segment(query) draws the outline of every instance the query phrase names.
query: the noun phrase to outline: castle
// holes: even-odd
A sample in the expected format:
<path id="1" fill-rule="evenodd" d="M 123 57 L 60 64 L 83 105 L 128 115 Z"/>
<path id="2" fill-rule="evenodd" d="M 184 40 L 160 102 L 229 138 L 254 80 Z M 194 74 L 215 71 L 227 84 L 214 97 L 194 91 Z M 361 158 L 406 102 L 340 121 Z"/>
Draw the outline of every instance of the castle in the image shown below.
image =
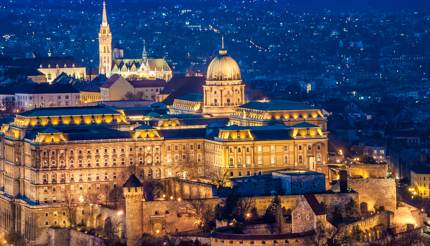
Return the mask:
<path id="1" fill-rule="evenodd" d="M 0 231 L 7 233 L 13 232 L 23 236 L 28 243 L 37 245 L 43 232 L 52 227 L 70 227 L 78 224 L 96 227 L 103 226 L 103 220 L 89 218 L 97 217 L 94 206 L 115 206 L 122 198 L 122 184 L 131 189 L 129 193 L 125 190 L 124 195 L 129 206 L 141 206 L 141 195 L 134 185 L 137 181 L 175 179 L 186 181 L 201 180 L 213 180 L 219 177 L 237 177 L 262 174 L 263 172 L 288 169 L 326 172 L 328 149 L 327 120 L 322 110 L 307 104 L 287 101 L 257 102 L 246 102 L 245 88 L 237 62 L 227 54 L 224 44 L 218 54 L 209 64 L 203 89 L 203 95 L 198 102 L 202 107 L 198 109 L 188 106 L 196 102 L 190 99 L 175 101 L 166 114 L 142 111 L 142 118 L 129 114 L 127 110 L 103 105 L 81 107 L 47 108 L 35 109 L 17 114 L 11 123 L 4 124 L 1 128 L 0 147 Z M 137 69 L 123 70 L 114 68 L 119 60 L 113 61 L 111 45 L 112 37 L 106 15 L 106 4 L 103 8 L 103 19 L 99 34 L 100 50 L 100 73 L 110 75 L 117 72 L 125 76 L 147 76 L 144 63 Z M 135 224 L 142 217 L 126 214 L 125 224 Z M 165 71 L 157 70 L 153 77 L 167 79 Z M 209 191 L 199 191 L 199 196 L 207 195 Z M 129 178 L 132 173 L 136 180 L 132 183 Z M 132 70 L 135 74 L 126 75 Z"/>

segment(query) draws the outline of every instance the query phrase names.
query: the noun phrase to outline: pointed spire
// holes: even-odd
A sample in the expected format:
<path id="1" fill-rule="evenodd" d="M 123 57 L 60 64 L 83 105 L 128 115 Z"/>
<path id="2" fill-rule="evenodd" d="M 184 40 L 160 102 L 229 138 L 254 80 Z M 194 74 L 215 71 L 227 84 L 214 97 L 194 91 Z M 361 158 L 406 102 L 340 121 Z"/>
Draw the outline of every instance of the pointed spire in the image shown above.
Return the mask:
<path id="1" fill-rule="evenodd" d="M 51 57 L 52 55 L 51 47 L 49 46 L 47 55 L 49 56 L 47 57 Z"/>
<path id="2" fill-rule="evenodd" d="M 103 2 L 103 7 L 102 20 L 102 24 L 103 26 L 107 26 L 108 24 L 107 15 L 106 8 L 106 4 L 105 0 Z"/>
<path id="3" fill-rule="evenodd" d="M 227 51 L 224 46 L 224 37 L 222 34 L 221 41 L 221 49 L 219 50 L 219 54 L 222 55 L 227 55 Z"/>
<path id="4" fill-rule="evenodd" d="M 146 42 L 144 38 L 143 42 L 143 46 L 142 57 L 143 59 L 147 59 L 148 56 L 146 48 Z"/>

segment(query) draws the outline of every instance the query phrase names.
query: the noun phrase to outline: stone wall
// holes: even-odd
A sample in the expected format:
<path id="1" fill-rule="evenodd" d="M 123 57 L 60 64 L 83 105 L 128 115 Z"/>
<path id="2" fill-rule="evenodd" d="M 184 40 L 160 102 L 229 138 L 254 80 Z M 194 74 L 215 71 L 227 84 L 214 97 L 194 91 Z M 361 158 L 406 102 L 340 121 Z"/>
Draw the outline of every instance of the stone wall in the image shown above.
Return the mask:
<path id="1" fill-rule="evenodd" d="M 369 211 L 373 211 L 375 207 L 377 208 L 382 207 L 386 210 L 394 212 L 396 209 L 397 203 L 396 188 L 396 184 L 394 179 L 384 178 L 373 178 L 363 179 L 349 179 L 348 182 L 349 187 L 358 193 L 358 206 L 360 207 L 361 204 L 366 203 Z"/>
<path id="2" fill-rule="evenodd" d="M 352 177 L 373 178 L 386 178 L 388 175 L 388 164 L 384 163 L 382 164 L 352 164 L 347 167 L 348 175 Z"/>
<path id="3" fill-rule="evenodd" d="M 74 230 L 64 229 L 52 229 L 52 228 L 48 230 L 48 241 L 47 246 L 55 246 L 59 245 L 66 246 L 74 246 L 78 245 L 95 246 L 106 246 L 102 239 L 98 238 L 94 236 L 82 233 Z"/>
<path id="4" fill-rule="evenodd" d="M 338 235 L 347 235 L 359 238 L 359 241 L 371 241 L 375 240 L 380 239 L 383 234 L 390 226 L 393 215 L 393 213 L 386 211 L 382 211 L 384 212 L 379 212 L 369 217 L 350 224 L 346 224 L 339 226 Z M 355 228 L 358 228 L 362 233 L 359 235 L 356 234 Z"/>

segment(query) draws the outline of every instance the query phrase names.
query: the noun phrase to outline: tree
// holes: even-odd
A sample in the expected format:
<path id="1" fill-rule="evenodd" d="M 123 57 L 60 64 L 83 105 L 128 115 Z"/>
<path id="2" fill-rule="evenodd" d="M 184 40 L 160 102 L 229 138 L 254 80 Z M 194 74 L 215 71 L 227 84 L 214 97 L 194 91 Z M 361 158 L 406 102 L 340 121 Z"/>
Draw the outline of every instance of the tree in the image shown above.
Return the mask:
<path id="1" fill-rule="evenodd" d="M 354 220 L 358 218 L 359 216 L 359 209 L 357 203 L 351 198 L 349 202 L 347 203 L 345 207 L 345 211 L 346 215 L 349 220 Z"/>
<path id="2" fill-rule="evenodd" d="M 250 219 L 252 216 L 251 210 L 254 208 L 255 208 L 255 201 L 253 198 L 249 197 L 242 197 L 244 198 L 240 198 L 237 203 L 237 212 L 240 218 L 237 219 L 240 219 L 242 221 L 248 219 Z"/>
<path id="3" fill-rule="evenodd" d="M 161 182 L 160 182 L 156 180 L 145 180 L 143 184 L 144 195 L 146 200 L 149 201 L 153 201 L 156 197 L 160 197 L 161 195 L 164 191 L 164 187 Z"/>
<path id="4" fill-rule="evenodd" d="M 275 196 L 272 201 L 272 202 L 266 210 L 266 212 L 264 216 L 266 223 L 275 223 L 277 212 L 279 207 L 281 207 L 281 202 L 279 197 L 277 196 Z"/>
<path id="5" fill-rule="evenodd" d="M 239 198 L 237 192 L 235 188 L 232 188 L 230 192 L 225 201 L 224 200 L 224 205 L 220 208 L 221 210 L 220 216 L 220 220 L 226 220 L 229 222 L 230 222 L 235 218 L 235 214 L 237 210 L 237 205 Z"/>
<path id="6" fill-rule="evenodd" d="M 211 177 L 211 180 L 217 187 L 219 189 L 226 186 L 228 179 L 228 171 L 217 170 L 213 170 L 215 171 L 209 172 L 208 176 Z"/>
<path id="7" fill-rule="evenodd" d="M 337 225 L 343 222 L 343 217 L 342 212 L 339 206 L 335 206 L 333 212 L 331 216 L 331 222 L 335 225 Z"/>
<path id="8" fill-rule="evenodd" d="M 191 206 L 194 211 L 196 216 L 199 220 L 200 221 L 199 225 L 200 229 L 204 231 L 205 232 L 209 232 L 215 228 L 215 214 L 210 205 L 205 202 L 205 200 L 196 199 L 194 200 L 190 200 L 186 202 Z"/>
<path id="9" fill-rule="evenodd" d="M 69 189 L 68 186 L 67 187 L 64 194 L 65 200 L 64 202 L 66 211 L 66 215 L 68 219 L 71 228 L 72 227 L 76 226 L 77 221 L 76 220 L 76 204 L 74 203 L 74 199 L 72 198 L 73 194 Z"/>
<path id="10" fill-rule="evenodd" d="M 325 229 L 321 221 L 318 221 L 316 225 L 315 232 L 315 241 L 318 246 L 325 245 L 326 245 L 327 241 L 327 237 Z"/>

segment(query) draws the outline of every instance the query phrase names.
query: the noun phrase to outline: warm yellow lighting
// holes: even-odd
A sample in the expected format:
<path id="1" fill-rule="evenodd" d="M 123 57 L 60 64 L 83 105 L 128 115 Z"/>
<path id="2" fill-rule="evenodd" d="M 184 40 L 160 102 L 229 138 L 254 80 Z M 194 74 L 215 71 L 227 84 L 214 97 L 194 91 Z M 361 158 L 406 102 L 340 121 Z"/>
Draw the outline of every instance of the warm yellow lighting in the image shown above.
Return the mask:
<path id="1" fill-rule="evenodd" d="M 65 125 L 69 125 L 71 122 L 71 117 L 69 116 L 62 116 L 61 119 L 62 119 L 62 123 Z"/>
<path id="2" fill-rule="evenodd" d="M 80 124 L 82 120 L 80 116 L 73 116 L 73 120 L 74 124 L 79 125 L 80 125 Z"/>

